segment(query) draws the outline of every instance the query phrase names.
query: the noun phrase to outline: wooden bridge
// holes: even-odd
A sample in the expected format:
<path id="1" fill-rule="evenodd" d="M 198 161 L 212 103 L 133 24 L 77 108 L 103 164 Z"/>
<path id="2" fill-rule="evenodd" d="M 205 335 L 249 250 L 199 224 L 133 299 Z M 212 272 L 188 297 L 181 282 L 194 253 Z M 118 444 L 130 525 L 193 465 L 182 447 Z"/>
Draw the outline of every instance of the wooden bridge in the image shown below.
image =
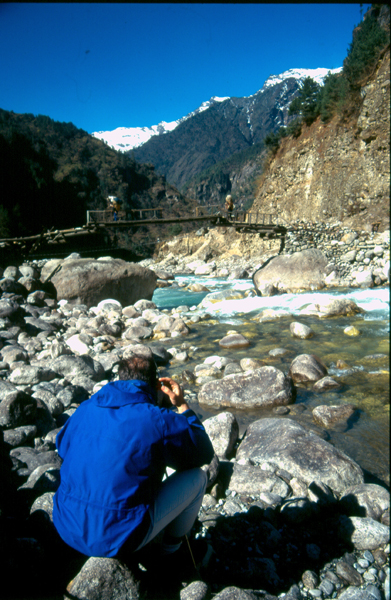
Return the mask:
<path id="1" fill-rule="evenodd" d="M 69 229 L 59 230 L 52 229 L 37 235 L 15 238 L 8 238 L 0 239 L 0 248 L 18 251 L 24 256 L 33 254 L 43 247 L 66 243 L 72 241 L 80 240 L 87 236 L 108 234 L 109 230 L 131 229 L 150 225 L 179 224 L 189 222 L 196 224 L 209 223 L 213 226 L 231 227 L 240 232 L 249 233 L 259 233 L 261 237 L 273 238 L 285 236 L 287 229 L 277 223 L 277 215 L 256 212 L 234 211 L 230 213 L 221 209 L 221 205 L 198 206 L 187 216 L 165 215 L 163 209 L 158 208 L 148 209 L 135 209 L 114 213 L 110 210 L 98 211 L 87 211 L 87 223 L 82 226 Z"/>

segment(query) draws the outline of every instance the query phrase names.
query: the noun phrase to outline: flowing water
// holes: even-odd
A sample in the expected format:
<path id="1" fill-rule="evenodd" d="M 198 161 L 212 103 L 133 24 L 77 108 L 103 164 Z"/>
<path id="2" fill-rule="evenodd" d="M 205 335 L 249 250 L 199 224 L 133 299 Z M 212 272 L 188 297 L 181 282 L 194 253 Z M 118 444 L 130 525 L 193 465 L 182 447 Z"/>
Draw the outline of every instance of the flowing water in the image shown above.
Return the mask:
<path id="1" fill-rule="evenodd" d="M 329 374 L 342 384 L 341 389 L 315 393 L 310 384 L 298 386 L 295 404 L 289 407 L 289 417 L 312 429 L 358 462 L 367 475 L 368 481 L 389 483 L 389 288 L 357 289 L 343 289 L 297 294 L 286 294 L 270 297 L 249 297 L 238 300 L 225 300 L 200 310 L 199 304 L 208 293 L 188 292 L 181 287 L 157 288 L 152 299 L 160 309 L 170 309 L 185 305 L 189 307 L 189 315 L 209 313 L 210 317 L 194 325 L 189 336 L 171 339 L 167 347 L 186 345 L 191 359 L 185 363 L 173 362 L 164 373 L 179 378 L 183 370 L 192 370 L 209 355 L 229 356 L 238 360 L 242 358 L 260 358 L 268 365 L 274 366 L 287 373 L 294 357 L 300 354 L 316 354 L 326 364 Z M 325 301 L 325 297 L 350 298 L 366 312 L 350 317 L 322 318 L 301 315 L 300 311 L 309 304 Z M 343 426 L 325 430 L 316 425 L 312 418 L 312 410 L 319 405 L 338 405 L 347 403 L 354 404 L 357 410 L 353 419 Z M 212 292 L 234 289 L 244 292 L 253 288 L 252 280 L 231 280 L 183 275 L 175 278 L 176 283 L 202 283 Z M 237 330 L 251 341 L 251 346 L 240 350 L 226 350 L 219 347 L 218 341 L 231 330 Z M 279 416 L 271 409 L 260 409 L 249 412 L 229 409 L 238 419 L 241 435 L 249 423 L 258 418 Z M 291 337 L 289 327 L 291 322 L 296 320 L 311 327 L 315 334 L 311 339 L 303 340 Z M 280 317 L 271 321 L 257 322 L 253 318 L 267 308 L 282 311 Z M 192 406 L 202 419 L 216 413 L 192 402 Z M 348 325 L 354 325 L 360 332 L 360 336 L 350 337 L 343 332 Z M 269 351 L 276 348 L 284 348 L 288 353 L 277 358 L 270 356 Z M 336 368 L 337 361 L 344 361 L 344 368 Z M 200 387 L 187 385 L 190 391 L 198 391 Z"/>

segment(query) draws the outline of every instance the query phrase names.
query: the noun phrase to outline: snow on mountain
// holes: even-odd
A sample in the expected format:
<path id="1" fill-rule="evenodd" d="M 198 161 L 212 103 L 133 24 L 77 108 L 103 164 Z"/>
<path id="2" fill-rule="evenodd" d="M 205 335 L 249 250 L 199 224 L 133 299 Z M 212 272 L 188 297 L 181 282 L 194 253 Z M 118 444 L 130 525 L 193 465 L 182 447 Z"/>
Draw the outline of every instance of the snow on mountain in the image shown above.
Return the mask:
<path id="1" fill-rule="evenodd" d="M 310 69 L 291 69 L 282 73 L 278 75 L 271 75 L 266 81 L 263 87 L 260 91 L 262 91 L 269 87 L 273 86 L 282 82 L 286 79 L 290 78 L 294 78 L 302 81 L 309 76 L 319 84 L 322 85 L 324 80 L 328 73 L 334 74 L 338 73 L 342 71 L 342 67 L 332 70 L 324 68 Z"/>
<path id="2" fill-rule="evenodd" d="M 92 133 L 92 136 L 102 140 L 115 150 L 125 152 L 142 145 L 155 135 L 161 135 L 174 130 L 179 124 L 197 114 L 206 110 L 216 103 L 220 103 L 231 98 L 228 97 L 220 97 L 214 96 L 208 101 L 204 102 L 194 111 L 176 121 L 168 122 L 163 121 L 156 125 L 149 127 L 120 127 L 111 131 L 101 131 Z M 322 86 L 324 79 L 328 73 L 339 73 L 343 67 L 331 70 L 326 68 L 310 69 L 291 69 L 279 75 L 272 75 L 268 78 L 263 86 L 255 95 L 263 92 L 268 88 L 283 82 L 285 79 L 294 78 L 304 82 L 305 77 L 310 77 Z"/>
<path id="3" fill-rule="evenodd" d="M 163 121 L 156 125 L 149 127 L 120 127 L 111 131 L 101 131 L 92 133 L 92 136 L 102 140 L 115 150 L 126 152 L 143 144 L 155 135 L 160 135 L 174 130 L 180 123 L 193 116 L 208 109 L 209 107 L 218 102 L 222 102 L 230 98 L 227 97 L 218 97 L 214 96 L 208 101 L 202 103 L 201 106 L 194 111 L 176 121 L 168 122 Z"/>

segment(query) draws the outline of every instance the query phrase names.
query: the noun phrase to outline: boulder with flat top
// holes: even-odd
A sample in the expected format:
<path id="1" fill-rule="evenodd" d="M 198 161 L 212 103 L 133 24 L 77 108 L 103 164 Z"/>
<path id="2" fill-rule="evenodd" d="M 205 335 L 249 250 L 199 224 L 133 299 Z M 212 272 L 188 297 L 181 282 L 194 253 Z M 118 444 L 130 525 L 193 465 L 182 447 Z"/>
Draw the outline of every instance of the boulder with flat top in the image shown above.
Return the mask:
<path id="1" fill-rule="evenodd" d="M 79 259 L 57 260 L 48 261 L 42 270 L 41 281 L 53 286 L 58 300 L 64 299 L 73 304 L 84 304 L 89 307 L 98 305 L 100 301 L 109 298 L 116 300 L 124 306 L 135 304 L 138 300 L 143 299 L 151 300 L 153 294 L 157 286 L 157 274 L 151 270 L 123 260 L 108 257 L 101 259 L 83 258 Z"/>
<path id="2" fill-rule="evenodd" d="M 291 255 L 283 255 L 274 257 L 266 264 L 254 274 L 253 279 L 254 286 L 260 295 L 265 295 L 265 290 L 268 286 L 272 289 L 276 289 L 281 293 L 296 293 L 307 290 L 319 290 L 325 287 L 325 278 L 327 274 L 325 271 L 328 261 L 324 254 L 319 250 L 315 248 L 311 248 Z"/>

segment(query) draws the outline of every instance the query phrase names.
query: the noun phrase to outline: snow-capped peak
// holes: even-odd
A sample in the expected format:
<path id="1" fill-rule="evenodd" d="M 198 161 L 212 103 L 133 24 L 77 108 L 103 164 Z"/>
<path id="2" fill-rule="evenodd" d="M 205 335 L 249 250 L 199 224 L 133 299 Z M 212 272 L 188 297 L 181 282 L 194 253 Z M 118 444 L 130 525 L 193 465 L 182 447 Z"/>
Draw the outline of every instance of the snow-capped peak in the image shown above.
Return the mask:
<path id="1" fill-rule="evenodd" d="M 199 108 L 185 116 L 175 121 L 169 122 L 161 121 L 158 125 L 154 125 L 150 127 L 120 127 L 110 131 L 102 131 L 91 133 L 92 136 L 102 140 L 114 149 L 124 152 L 128 151 L 141 145 L 148 141 L 151 137 L 172 131 L 181 123 L 191 117 L 207 109 L 214 104 L 229 99 L 229 97 L 220 97 L 214 96 L 209 101 L 203 102 Z"/>
<path id="2" fill-rule="evenodd" d="M 322 86 L 324 78 L 330 73 L 334 74 L 338 73 L 342 71 L 342 67 L 339 68 L 330 70 L 325 68 L 309 69 L 291 69 L 282 73 L 278 75 L 271 75 L 266 81 L 262 89 L 263 91 L 267 88 L 275 85 L 282 82 L 287 79 L 292 78 L 299 80 L 303 80 L 308 77 L 310 77 Z"/>

